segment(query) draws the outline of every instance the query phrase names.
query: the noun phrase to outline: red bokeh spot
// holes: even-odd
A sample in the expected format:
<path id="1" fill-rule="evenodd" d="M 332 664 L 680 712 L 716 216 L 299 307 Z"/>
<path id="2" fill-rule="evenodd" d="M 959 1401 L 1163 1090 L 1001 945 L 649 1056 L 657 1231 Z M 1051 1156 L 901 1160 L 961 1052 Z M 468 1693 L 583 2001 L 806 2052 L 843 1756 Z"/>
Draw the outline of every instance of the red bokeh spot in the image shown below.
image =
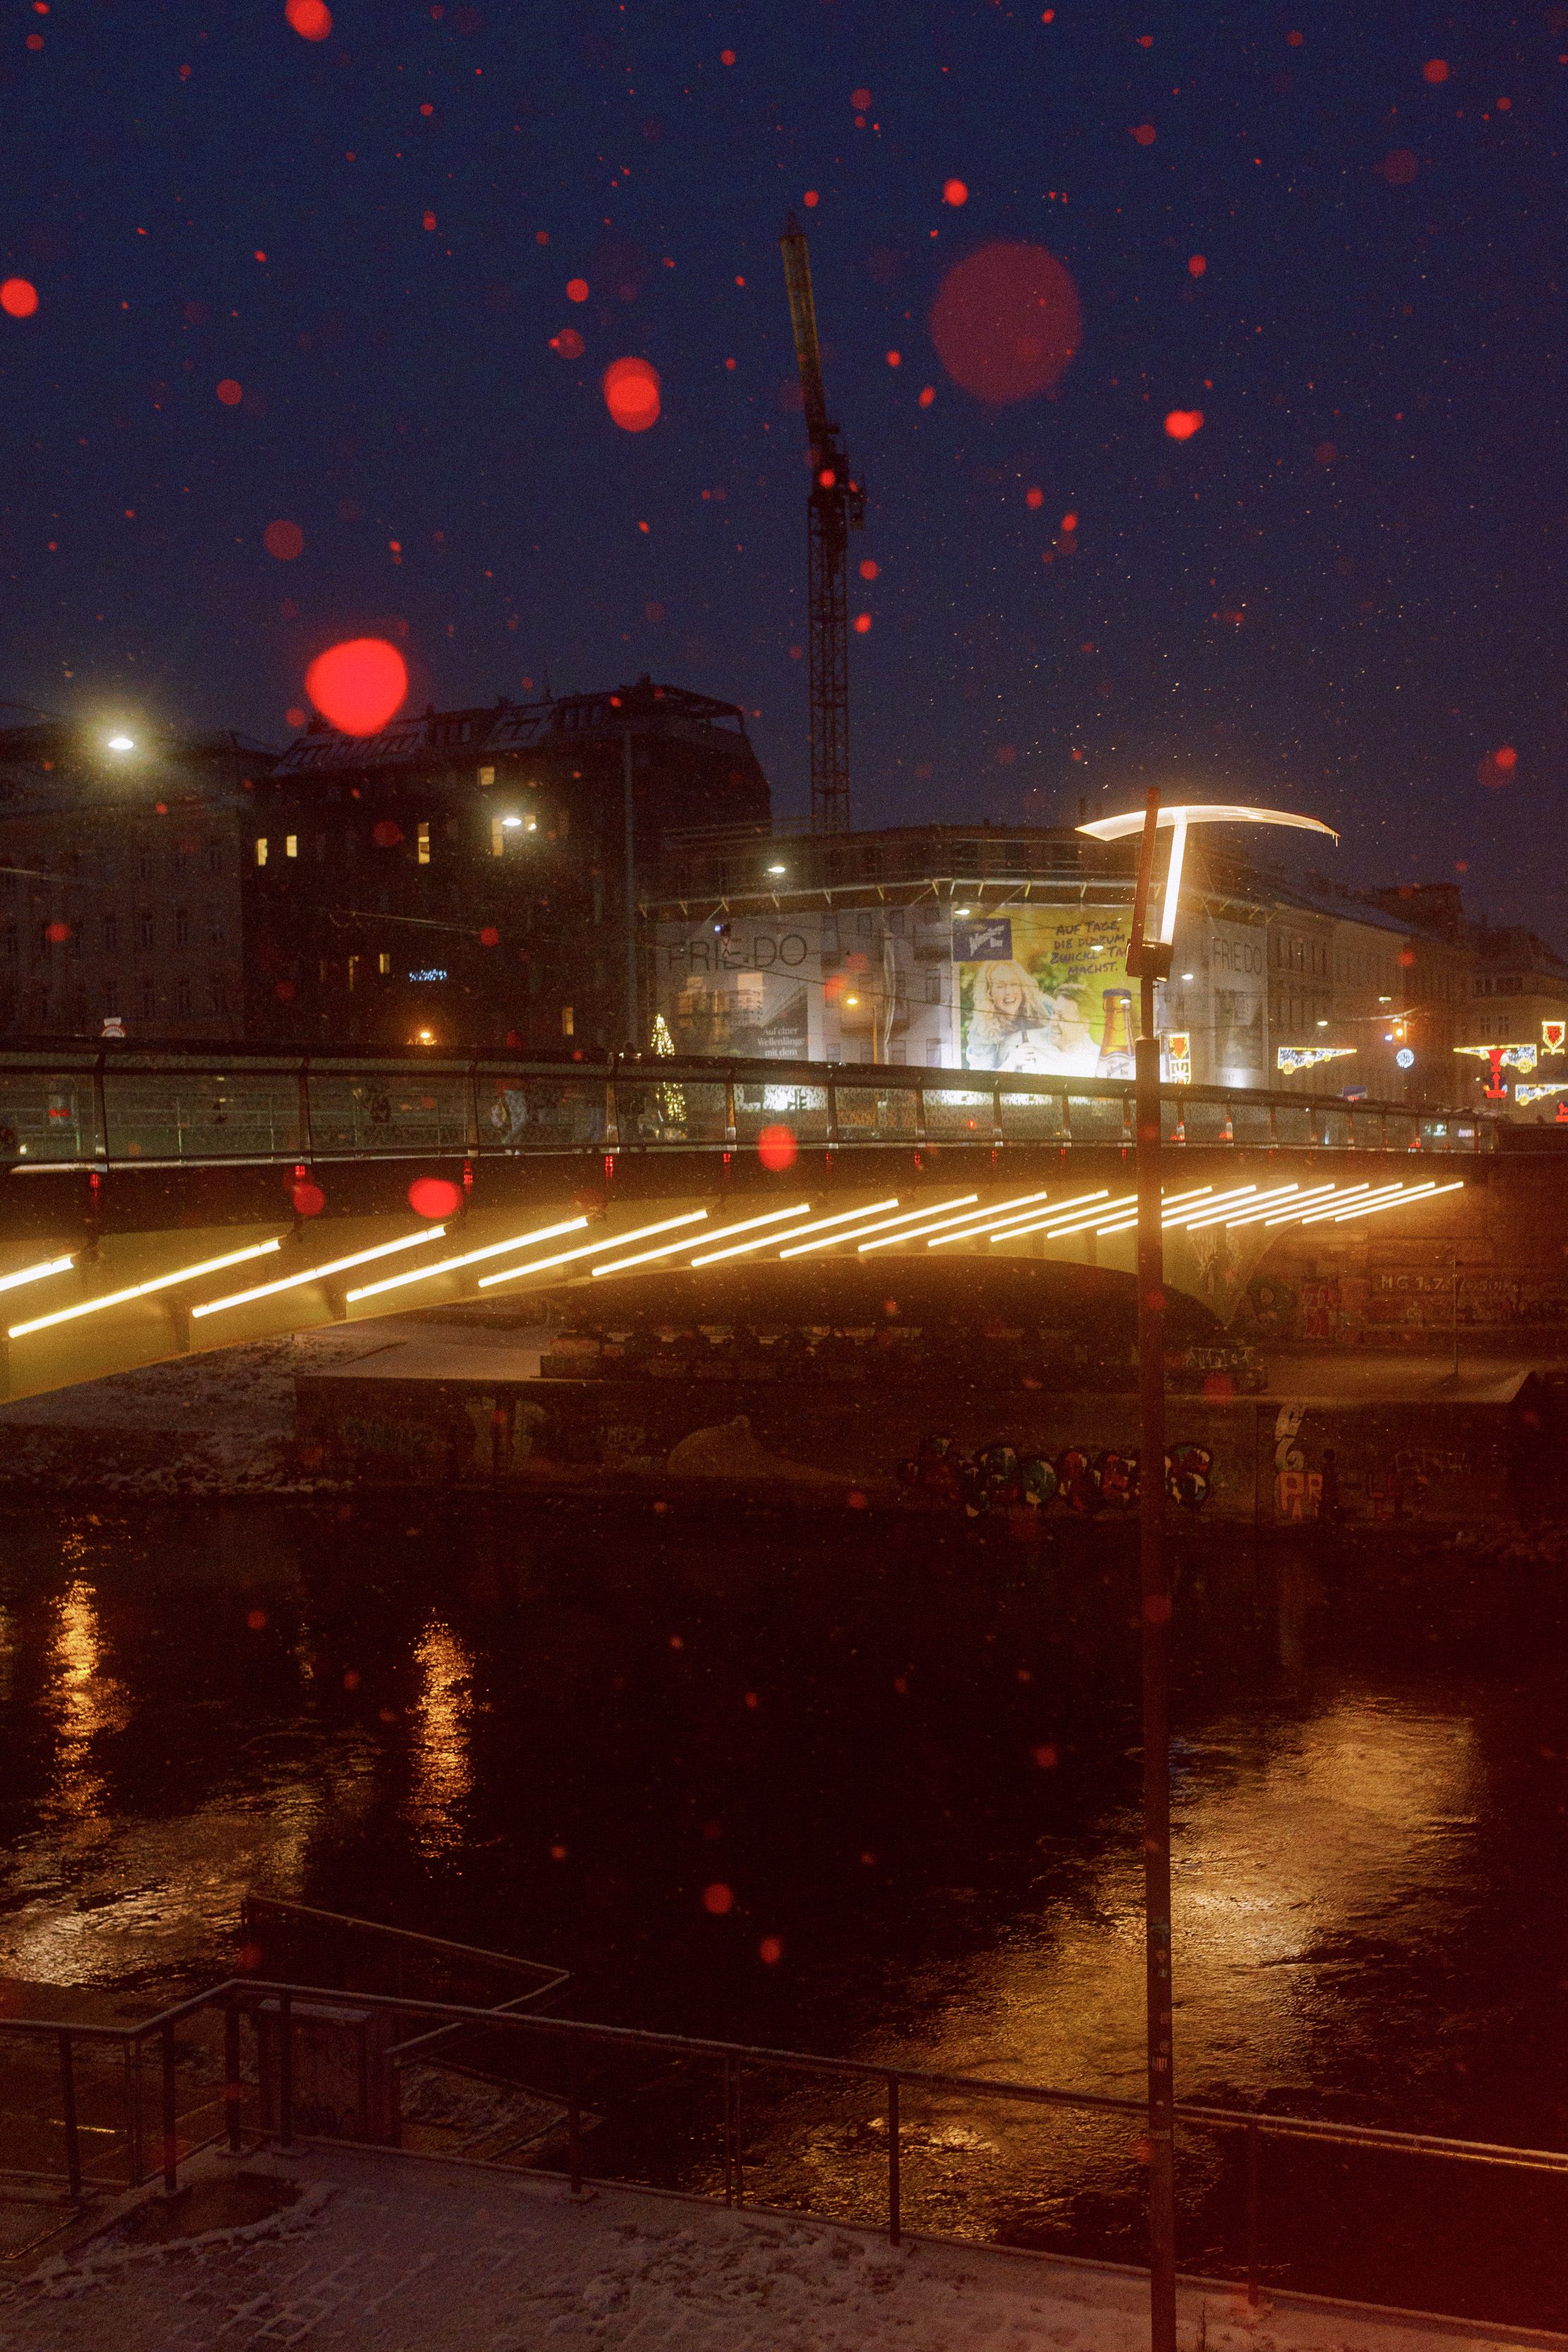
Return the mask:
<path id="1" fill-rule="evenodd" d="M 1038 487 L 1030 487 L 1026 493 L 1026 505 L 1031 509 L 1037 509 L 1043 506 L 1043 492 Z"/>
<path id="2" fill-rule="evenodd" d="M 298 1181 L 291 1187 L 290 1199 L 294 1213 L 302 1218 L 311 1218 L 321 1213 L 326 1206 L 325 1193 L 319 1185 L 310 1181 Z"/>
<path id="3" fill-rule="evenodd" d="M 616 360 L 605 369 L 602 381 L 604 395 L 611 418 L 623 431 L 640 434 L 656 424 L 661 412 L 659 376 L 650 362 L 636 356 Z"/>
<path id="4" fill-rule="evenodd" d="M 1082 316 L 1075 286 L 1066 268 L 1042 247 L 1008 241 L 985 246 L 951 269 L 942 281 L 931 312 L 931 332 L 942 363 L 954 381 L 978 399 L 1000 405 L 1037 395 L 1055 385 L 1079 346 Z"/>
<path id="5" fill-rule="evenodd" d="M 805 206 L 809 208 L 816 208 L 819 203 L 819 192 L 814 189 L 809 189 L 805 192 L 803 200 Z"/>
<path id="6" fill-rule="evenodd" d="M 794 1132 L 789 1127 L 782 1124 L 770 1126 L 762 1130 L 758 1139 L 758 1156 L 763 1166 L 773 1171 L 781 1171 L 794 1165 L 797 1156 L 797 1145 Z"/>
<path id="7" fill-rule="evenodd" d="M 732 49 L 727 48 L 721 51 L 721 63 L 726 67 L 732 66 L 736 60 L 736 54 Z"/>
<path id="8" fill-rule="evenodd" d="M 1173 439 L 1183 441 L 1190 439 L 1202 428 L 1205 419 L 1203 411 L 1176 409 L 1167 413 L 1164 421 L 1164 431 Z"/>
<path id="9" fill-rule="evenodd" d="M 494 947 L 500 944 L 500 930 L 491 925 L 481 929 L 479 936 L 481 945 L 488 947 Z"/>
<path id="10" fill-rule="evenodd" d="M 763 1963 L 771 1966 L 776 1964 L 782 1958 L 784 1948 L 782 1939 L 775 1936 L 770 1936 L 762 1939 L 759 1948 L 759 1955 Z"/>
<path id="11" fill-rule="evenodd" d="M 1036 1765 L 1043 1769 L 1054 1768 L 1058 1760 L 1058 1751 L 1054 1746 L 1045 1745 L 1034 1748 L 1033 1758 Z"/>
<path id="12" fill-rule="evenodd" d="M 1390 152 L 1375 168 L 1391 186 L 1404 186 L 1413 183 L 1417 175 L 1419 166 L 1415 154 L 1407 148 L 1400 148 Z"/>
<path id="13" fill-rule="evenodd" d="M 397 648 L 383 638 L 363 637 L 339 643 L 317 656 L 310 665 L 304 680 L 307 695 L 324 718 L 347 735 L 366 736 L 377 732 L 391 719 L 406 697 L 409 681 L 405 664 Z"/>
<path id="14" fill-rule="evenodd" d="M 1203 276 L 1206 271 L 1206 257 L 1200 254 L 1194 254 L 1189 257 L 1187 268 L 1190 275 L 1195 278 Z"/>
<path id="15" fill-rule="evenodd" d="M 1430 84 L 1437 85 L 1447 81 L 1449 76 L 1449 68 L 1446 60 L 1435 58 L 1426 61 L 1422 68 L 1425 80 Z"/>
<path id="16" fill-rule="evenodd" d="M 968 185 L 961 179 L 954 177 L 945 180 L 942 190 L 943 201 L 952 207 L 960 207 L 967 202 L 969 194 Z"/>
<path id="17" fill-rule="evenodd" d="M 38 309 L 38 296 L 34 284 L 20 277 L 11 277 L 0 283 L 0 309 L 13 318 L 21 319 L 32 316 Z"/>
<path id="18" fill-rule="evenodd" d="M 71 936 L 71 929 L 68 923 L 62 920 L 57 920 L 49 923 L 47 927 L 46 936 L 50 943 L 60 944 L 68 942 Z"/>
<path id="19" fill-rule="evenodd" d="M 867 111 L 872 103 L 871 93 L 868 89 L 859 88 L 851 92 L 850 100 L 852 107 L 858 111 Z"/>
<path id="20" fill-rule="evenodd" d="M 1514 747 L 1506 745 L 1485 754 L 1478 767 L 1478 781 L 1484 785 L 1498 787 L 1510 781 L 1517 767 L 1517 751 Z"/>
<path id="21" fill-rule="evenodd" d="M 307 724 L 307 714 L 303 708 L 291 704 L 285 712 L 286 723 L 292 729 L 302 729 Z"/>
<path id="22" fill-rule="evenodd" d="M 870 582 L 879 576 L 879 567 L 874 559 L 863 559 L 858 567 L 860 578 Z"/>
<path id="23" fill-rule="evenodd" d="M 252 1609 L 247 1612 L 246 1622 L 249 1630 L 258 1631 L 265 1629 L 268 1622 L 267 1612 L 260 1609 Z"/>
<path id="24" fill-rule="evenodd" d="M 868 1507 L 868 1498 L 863 1491 L 857 1489 L 850 1489 L 846 1497 L 846 1504 L 847 1508 L 853 1511 L 863 1511 Z"/>
<path id="25" fill-rule="evenodd" d="M 399 845 L 404 837 L 401 826 L 393 819 L 382 819 L 372 827 L 373 838 L 377 845 L 385 847 L 394 847 Z"/>
<path id="26" fill-rule="evenodd" d="M 422 228 L 428 233 L 434 233 L 437 226 L 437 217 L 434 211 L 426 210 L 422 214 Z"/>
<path id="27" fill-rule="evenodd" d="M 304 541 L 303 531 L 298 524 L 290 520 L 278 520 L 269 523 L 263 532 L 263 542 L 268 553 L 278 560 L 286 562 L 297 559 L 302 551 Z"/>
<path id="28" fill-rule="evenodd" d="M 321 41 L 329 37 L 332 29 L 332 16 L 324 0 L 286 0 L 285 16 L 289 26 L 301 37 L 311 41 Z"/>
<path id="29" fill-rule="evenodd" d="M 1155 126 L 1145 122 L 1131 128 L 1131 134 L 1141 146 L 1147 146 L 1154 142 L 1157 135 Z"/>
<path id="30" fill-rule="evenodd" d="M 1318 466 L 1324 468 L 1331 467 L 1335 461 L 1338 455 L 1336 445 L 1331 441 L 1326 440 L 1315 446 L 1313 452 L 1314 459 Z"/>
<path id="31" fill-rule="evenodd" d="M 568 359 L 577 359 L 583 355 L 585 346 L 584 337 L 575 329 L 566 328 L 550 339 L 551 347 Z"/>
<path id="32" fill-rule="evenodd" d="M 1065 535 L 1071 535 L 1077 531 L 1079 520 L 1077 513 L 1069 511 L 1062 516 L 1060 526 L 1061 532 Z"/>
<path id="33" fill-rule="evenodd" d="M 886 354 L 887 363 L 891 367 L 898 368 L 901 363 L 901 352 L 896 350 L 891 349 Z"/>
<path id="34" fill-rule="evenodd" d="M 731 1887 L 717 1881 L 706 1886 L 703 1891 L 702 1899 L 704 1909 L 712 1916 L 721 1916 L 729 1913 L 733 1907 L 734 1898 Z"/>
<path id="35" fill-rule="evenodd" d="M 935 396 L 934 387 L 927 386 L 922 388 L 919 395 L 918 404 L 923 407 L 928 407 L 933 404 Z"/>
<path id="36" fill-rule="evenodd" d="M 226 378 L 219 381 L 216 388 L 216 396 L 223 404 L 233 406 L 239 404 L 243 396 L 242 385 L 236 379 Z"/>
<path id="37" fill-rule="evenodd" d="M 853 625 L 857 634 L 868 634 L 872 626 L 871 615 L 866 612 L 856 615 Z"/>
<path id="38" fill-rule="evenodd" d="M 461 1194 L 458 1186 L 450 1181 L 433 1177 L 420 1177 L 412 1182 L 407 1191 L 408 1202 L 417 1215 L 434 1221 L 447 1218 L 455 1213 L 460 1203 Z"/>
<path id="39" fill-rule="evenodd" d="M 587 281 L 580 278 L 573 278 L 567 281 L 565 289 L 567 299 L 575 303 L 584 303 L 589 298 L 589 287 Z"/>

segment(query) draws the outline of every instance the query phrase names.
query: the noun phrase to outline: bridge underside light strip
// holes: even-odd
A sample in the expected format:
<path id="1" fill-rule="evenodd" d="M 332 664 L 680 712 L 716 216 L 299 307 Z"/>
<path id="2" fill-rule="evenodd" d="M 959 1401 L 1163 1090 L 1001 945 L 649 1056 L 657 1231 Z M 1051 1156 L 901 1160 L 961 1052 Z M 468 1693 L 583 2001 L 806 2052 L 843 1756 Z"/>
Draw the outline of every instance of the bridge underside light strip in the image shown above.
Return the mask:
<path id="1" fill-rule="evenodd" d="M 1281 1215 L 1280 1202 L 1272 1194 L 1259 1196 L 1258 1202 L 1226 1214 L 1224 1221 L 1227 1230 L 1278 1218 Z M 1300 1210 L 1324 1205 L 1328 1197 L 1338 1190 L 1337 1184 L 1331 1181 L 1293 1192 L 1289 1213 L 1292 1216 Z M 1187 1230 L 1194 1230 L 1190 1223 Z"/>
<path id="2" fill-rule="evenodd" d="M 311 1267 L 275 1282 L 260 1286 L 191 1309 L 194 1320 L 275 1296 L 390 1255 L 427 1244 L 444 1236 L 447 1228 L 438 1224 Z"/>
<path id="3" fill-rule="evenodd" d="M 951 1242 L 988 1238 L 993 1225 L 1014 1225 L 1019 1223 L 1019 1211 L 1029 1204 L 1026 1202 L 1015 1202 L 993 1211 L 973 1213 L 963 1220 L 961 1229 L 941 1232 L 925 1245 L 933 1249 Z M 1076 1196 L 1070 1201 L 1058 1202 L 1052 1210 L 1037 1210 L 1036 1216 L 1056 1219 L 1079 1214 L 1091 1203 L 1100 1203 L 1095 1213 L 1102 1213 L 1109 1188 L 1100 1188 L 1097 1192 Z M 868 1246 L 879 1247 L 887 1244 L 876 1244 Z"/>
<path id="4" fill-rule="evenodd" d="M 1339 1216 L 1358 1212 L 1376 1202 L 1399 1198 L 1406 1190 L 1402 1183 L 1390 1182 L 1377 1187 L 1368 1186 L 1361 1189 L 1358 1195 L 1352 1195 L 1336 1202 L 1331 1200 L 1321 1207 L 1302 1213 L 1299 1222 L 1303 1227 L 1319 1222 L 1337 1220 Z"/>
<path id="5" fill-rule="evenodd" d="M 508 1239 L 348 1291 L 345 1299 L 353 1302 L 485 1261 L 496 1255 L 528 1246 L 586 1226 L 587 1217 L 582 1215 L 561 1221 L 526 1234 Z"/>
<path id="6" fill-rule="evenodd" d="M 1389 1208 L 1423 1204 L 1435 1197 L 1465 1188 L 1462 1180 L 1455 1180 L 1447 1184 L 1437 1184 L 1435 1181 L 1414 1188 L 1396 1197 L 1372 1202 L 1340 1213 L 1333 1222 L 1348 1222 L 1359 1215 L 1378 1213 Z"/>
<path id="7" fill-rule="evenodd" d="M 847 1241 L 858 1242 L 873 1234 L 907 1226 L 920 1220 L 963 1209 L 977 1202 L 978 1194 L 972 1193 L 956 1197 L 935 1210 L 929 1206 L 906 1212 L 837 1234 L 797 1244 L 779 1251 L 780 1259 L 786 1259 L 835 1246 Z"/>
<path id="8" fill-rule="evenodd" d="M 1211 1188 L 1204 1188 L 1207 1197 L 1177 1195 L 1162 1202 L 1162 1227 L 1166 1232 L 1184 1230 L 1195 1220 L 1207 1220 L 1224 1213 L 1226 1204 L 1240 1207 L 1258 1192 L 1254 1183 L 1232 1187 L 1215 1195 Z M 1132 1231 L 1138 1223 L 1135 1209 L 1132 1214 L 1096 1227 L 1101 1236 Z"/>
<path id="9" fill-rule="evenodd" d="M 161 1292 L 180 1284 L 279 1251 L 282 1237 L 276 1238 L 177 1269 L 170 1273 L 9 1328 L 6 1337 L 14 1339 Z"/>
<path id="10" fill-rule="evenodd" d="M 1369 1196 L 1373 1189 L 1369 1179 L 1342 1188 L 1336 1185 L 1331 1187 L 1327 1199 L 1312 1205 L 1312 1209 L 1322 1208 L 1340 1208 Z M 1305 1223 L 1309 1210 L 1304 1207 L 1274 1212 L 1265 1221 L 1268 1227 L 1298 1222 Z"/>
<path id="11" fill-rule="evenodd" d="M 990 1234 L 989 1239 L 994 1243 L 1041 1234 L 1047 1240 L 1102 1227 L 1107 1217 L 1121 1215 L 1133 1205 L 1135 1196 L 1130 1193 L 1119 1199 L 1103 1201 L 1100 1206 L 1087 1211 L 1074 1213 L 1063 1222 L 1057 1222 L 1063 1213 L 1029 1219 Z"/>
<path id="12" fill-rule="evenodd" d="M 946 1236 L 952 1227 L 963 1227 L 973 1239 L 988 1221 L 999 1220 L 1043 1202 L 1047 1196 L 1044 1191 L 1023 1196 L 988 1209 L 971 1208 L 932 1217 L 931 1222 L 883 1238 L 862 1242 L 858 1246 L 861 1255 L 915 1241 L 931 1234 Z"/>
<path id="13" fill-rule="evenodd" d="M 69 1270 L 75 1262 L 73 1255 L 68 1255 L 47 1261 L 39 1262 L 0 1278 L 0 1292 L 7 1291 L 58 1273 Z"/>
<path id="14" fill-rule="evenodd" d="M 679 1241 L 664 1244 L 654 1249 L 635 1254 L 632 1257 L 594 1266 L 591 1271 L 591 1278 L 598 1278 L 689 1250 L 692 1247 L 692 1236 L 687 1235 Z M 769 1225 L 775 1227 L 774 1239 L 779 1222 L 795 1219 L 809 1212 L 811 1203 L 805 1202 L 786 1209 L 777 1210 L 730 1225 L 714 1229 L 710 1238 L 720 1239 Z"/>
<path id="15" fill-rule="evenodd" d="M 694 1267 L 702 1266 L 773 1245 L 782 1239 L 791 1241 L 841 1224 L 898 1208 L 898 1196 L 891 1197 L 855 1209 L 842 1212 L 801 1226 L 784 1235 L 775 1233 L 694 1257 L 691 1263 Z"/>
<path id="16" fill-rule="evenodd" d="M 604 1255 L 634 1242 L 707 1219 L 709 1212 L 704 1209 L 670 1217 L 613 1237 L 603 1237 L 589 1244 L 480 1277 L 479 1287 L 488 1287 L 589 1257 Z"/>

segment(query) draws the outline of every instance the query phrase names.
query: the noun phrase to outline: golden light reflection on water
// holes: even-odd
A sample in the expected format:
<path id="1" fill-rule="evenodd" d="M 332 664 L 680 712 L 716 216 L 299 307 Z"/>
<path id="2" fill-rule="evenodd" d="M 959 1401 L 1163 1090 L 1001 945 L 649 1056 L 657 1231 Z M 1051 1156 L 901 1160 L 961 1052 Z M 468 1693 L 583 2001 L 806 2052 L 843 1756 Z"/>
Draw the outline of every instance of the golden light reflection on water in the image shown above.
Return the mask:
<path id="1" fill-rule="evenodd" d="M 445 1623 L 432 1619 L 416 1648 L 415 1658 L 421 1677 L 420 1690 L 410 1714 L 412 1727 L 409 1817 L 415 1849 L 427 1859 L 438 1857 L 461 1842 L 460 1811 L 473 1787 L 470 1747 L 472 1654 Z"/>
<path id="2" fill-rule="evenodd" d="M 1173 1957 L 1179 2095 L 1221 2088 L 1249 2095 L 1311 2080 L 1315 2042 L 1335 2035 L 1336 2072 L 1354 2058 L 1346 2038 L 1376 2032 L 1363 1997 L 1339 2005 L 1321 1963 L 1335 1945 L 1370 1941 L 1424 1949 L 1471 1872 L 1478 1763 L 1471 1726 L 1462 1717 L 1352 1696 L 1292 1727 L 1219 1723 L 1178 1777 L 1174 1841 Z M 921 2063 L 1139 2095 L 1143 2069 L 1142 1885 L 1136 1816 L 1127 1812 L 1111 1855 L 1077 1890 L 1047 1897 L 1036 1934 L 1021 1922 L 940 1992 L 914 1990 L 912 2005 L 942 2021 Z"/>
<path id="3" fill-rule="evenodd" d="M 90 1586 L 79 1577 L 59 1598 L 49 1662 L 57 1733 L 56 1769 L 49 1807 L 58 1819 L 86 1823 L 104 1810 L 106 1791 L 103 1776 L 94 1759 L 93 1745 L 101 1734 L 122 1728 L 129 1717 L 124 1687 L 104 1671 L 99 1610 Z"/>

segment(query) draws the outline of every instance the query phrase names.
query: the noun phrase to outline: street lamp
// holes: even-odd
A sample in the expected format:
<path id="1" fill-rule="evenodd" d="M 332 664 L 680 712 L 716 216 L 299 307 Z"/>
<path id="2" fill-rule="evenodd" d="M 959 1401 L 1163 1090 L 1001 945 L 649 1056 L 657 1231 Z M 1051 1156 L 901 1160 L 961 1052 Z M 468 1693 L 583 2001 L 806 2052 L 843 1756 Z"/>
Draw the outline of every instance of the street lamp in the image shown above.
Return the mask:
<path id="1" fill-rule="evenodd" d="M 1078 831 L 1104 841 L 1142 834 L 1126 970 L 1140 982 L 1140 1033 L 1135 1048 L 1136 1257 L 1140 1410 L 1140 1537 L 1143 1762 L 1143 1808 L 1152 2352 L 1176 2352 L 1172 2007 L 1169 1703 L 1170 1580 L 1165 1548 L 1164 1276 L 1163 1234 L 1161 1075 L 1155 986 L 1169 978 L 1186 843 L 1191 826 L 1206 822 L 1275 824 L 1339 835 L 1316 819 L 1241 804 L 1175 804 L 1163 808 L 1158 788 L 1149 791 L 1144 810 L 1082 824 Z M 1159 832 L 1169 828 L 1170 849 L 1154 921 L 1154 867 Z"/>

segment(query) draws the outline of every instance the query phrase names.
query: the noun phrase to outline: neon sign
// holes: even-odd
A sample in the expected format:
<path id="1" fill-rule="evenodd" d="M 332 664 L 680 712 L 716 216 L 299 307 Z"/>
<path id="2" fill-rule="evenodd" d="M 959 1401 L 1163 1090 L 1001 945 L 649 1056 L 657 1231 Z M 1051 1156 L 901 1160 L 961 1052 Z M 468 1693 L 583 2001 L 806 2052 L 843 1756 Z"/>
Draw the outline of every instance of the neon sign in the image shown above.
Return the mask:
<path id="1" fill-rule="evenodd" d="M 1310 1069 L 1325 1062 L 1352 1055 L 1357 1049 L 1352 1045 L 1322 1045 L 1305 1046 L 1279 1046 L 1277 1053 L 1277 1066 L 1280 1071 L 1289 1072 Z"/>
<path id="2" fill-rule="evenodd" d="M 438 982 L 447 981 L 448 974 L 447 968 L 432 968 L 410 970 L 408 976 L 410 982 Z"/>

